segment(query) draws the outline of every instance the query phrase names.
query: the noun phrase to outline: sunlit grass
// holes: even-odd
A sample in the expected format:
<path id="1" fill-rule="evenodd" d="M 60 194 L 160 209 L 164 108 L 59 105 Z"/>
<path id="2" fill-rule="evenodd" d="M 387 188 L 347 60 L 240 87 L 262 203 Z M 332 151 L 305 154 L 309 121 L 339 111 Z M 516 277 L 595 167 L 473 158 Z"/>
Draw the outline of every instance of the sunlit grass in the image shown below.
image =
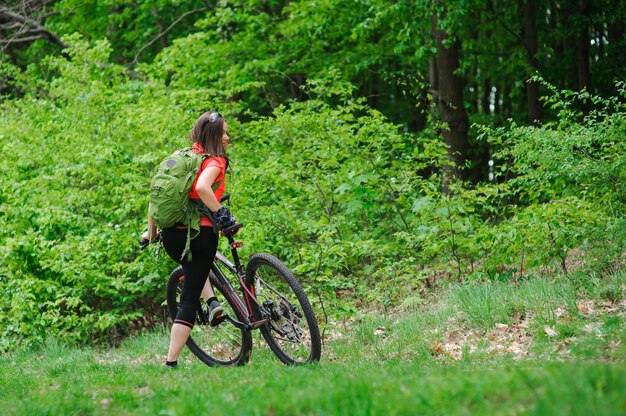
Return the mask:
<path id="1" fill-rule="evenodd" d="M 39 348 L 18 350 L 0 357 L 0 414 L 34 414 L 249 415 L 282 414 L 286 415 L 505 414 L 545 414 L 618 415 L 626 412 L 626 381 L 624 321 L 624 272 L 593 282 L 586 289 L 562 278 L 547 282 L 533 279 L 513 285 L 498 283 L 471 284 L 439 292 L 435 300 L 419 307 L 389 315 L 370 313 L 339 326 L 340 337 L 325 341 L 323 359 L 319 364 L 302 367 L 288 367 L 281 365 L 255 333 L 255 347 L 249 365 L 238 368 L 209 368 L 185 350 L 175 371 L 162 366 L 169 335 L 167 328 L 146 332 L 126 340 L 119 348 L 67 348 L 61 340 L 51 341 Z M 498 343 L 509 343 L 513 340 L 523 344 L 527 354 L 517 355 L 493 348 Z M 605 299 L 609 290 L 613 300 Z"/>

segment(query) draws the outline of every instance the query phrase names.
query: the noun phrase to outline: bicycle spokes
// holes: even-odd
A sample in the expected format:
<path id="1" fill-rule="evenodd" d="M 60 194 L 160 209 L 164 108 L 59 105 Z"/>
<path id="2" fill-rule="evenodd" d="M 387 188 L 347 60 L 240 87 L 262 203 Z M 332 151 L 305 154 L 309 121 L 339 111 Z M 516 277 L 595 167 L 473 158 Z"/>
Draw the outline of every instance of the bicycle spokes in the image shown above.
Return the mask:
<path id="1" fill-rule="evenodd" d="M 299 326 L 302 315 L 292 304 L 286 301 L 281 301 L 279 305 L 277 305 L 271 301 L 264 301 L 263 306 L 267 312 L 271 317 L 270 326 L 281 336 L 292 342 L 302 342 L 303 331 Z"/>
<path id="2" fill-rule="evenodd" d="M 255 296 L 258 302 L 261 315 L 269 320 L 267 326 L 273 343 L 281 350 L 283 354 L 296 363 L 308 361 L 311 351 L 311 342 L 310 329 L 297 296 L 289 284 L 275 268 L 261 265 L 256 271 L 254 281 Z"/>

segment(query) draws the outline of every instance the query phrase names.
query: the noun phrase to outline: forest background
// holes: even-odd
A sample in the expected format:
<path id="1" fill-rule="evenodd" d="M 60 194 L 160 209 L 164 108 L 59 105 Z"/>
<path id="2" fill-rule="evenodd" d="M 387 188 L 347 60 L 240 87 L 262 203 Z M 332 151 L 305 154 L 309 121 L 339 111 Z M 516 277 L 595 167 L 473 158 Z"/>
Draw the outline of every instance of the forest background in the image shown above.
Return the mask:
<path id="1" fill-rule="evenodd" d="M 624 34 L 626 3 L 618 0 L 437 1 L 327 0 L 170 1 L 6 0 L 0 6 L 0 145 L 3 162 L 0 166 L 0 352 L 39 342 L 52 335 L 70 343 L 118 342 L 133 331 L 165 321 L 164 286 L 172 261 L 139 252 L 136 242 L 145 225 L 148 182 L 161 158 L 187 144 L 186 135 L 201 112 L 218 109 L 228 120 L 233 137 L 228 192 L 233 196 L 231 210 L 243 224 L 244 255 L 262 250 L 276 254 L 300 276 L 310 295 L 322 300 L 327 313 L 347 316 L 374 305 L 388 308 L 420 302 L 429 288 L 442 282 L 509 281 L 548 277 L 558 271 L 577 285 L 623 268 L 626 237 L 626 41 Z"/>

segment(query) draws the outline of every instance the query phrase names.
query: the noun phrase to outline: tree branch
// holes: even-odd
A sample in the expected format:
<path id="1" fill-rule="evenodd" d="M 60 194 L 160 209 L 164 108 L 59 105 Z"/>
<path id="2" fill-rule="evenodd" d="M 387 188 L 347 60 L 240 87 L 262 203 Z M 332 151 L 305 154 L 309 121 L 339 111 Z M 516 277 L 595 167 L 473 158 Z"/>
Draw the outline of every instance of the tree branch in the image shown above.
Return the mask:
<path id="1" fill-rule="evenodd" d="M 208 10 L 208 7 L 202 7 L 204 8 L 195 9 L 188 11 L 184 13 L 180 16 L 166 29 L 141 48 L 136 54 L 132 62 L 133 65 L 137 64 L 139 55 L 148 47 L 158 40 L 163 36 L 168 33 L 171 29 L 183 19 L 189 15 L 199 12 Z"/>
<path id="2" fill-rule="evenodd" d="M 6 45 L 2 48 L 2 52 L 10 45 L 14 43 L 20 43 L 29 42 L 41 39 L 46 39 L 55 43 L 65 49 L 66 46 L 57 35 L 47 29 L 36 20 L 28 16 L 19 13 L 7 7 L 0 6 L 0 15 L 9 19 L 11 25 L 19 24 L 20 28 L 10 39 L 3 39 L 1 43 Z M 18 37 L 24 27 L 29 27 L 28 33 L 38 33 L 40 36 Z"/>
<path id="3" fill-rule="evenodd" d="M 10 39 L 0 39 L 0 44 L 10 45 L 11 44 L 26 43 L 31 42 L 42 39 L 41 36 L 28 36 L 30 37 L 16 38 L 14 37 Z"/>
<path id="4" fill-rule="evenodd" d="M 502 21 L 496 11 L 492 0 L 488 0 L 488 9 L 493 15 L 496 20 L 504 29 L 515 37 L 525 50 L 529 54 L 529 49 L 523 37 L 512 29 Z"/>
<path id="5" fill-rule="evenodd" d="M 0 29 L 3 30 L 7 30 L 18 29 L 24 26 L 21 23 L 12 21 L 7 23 L 3 24 L 0 24 Z"/>

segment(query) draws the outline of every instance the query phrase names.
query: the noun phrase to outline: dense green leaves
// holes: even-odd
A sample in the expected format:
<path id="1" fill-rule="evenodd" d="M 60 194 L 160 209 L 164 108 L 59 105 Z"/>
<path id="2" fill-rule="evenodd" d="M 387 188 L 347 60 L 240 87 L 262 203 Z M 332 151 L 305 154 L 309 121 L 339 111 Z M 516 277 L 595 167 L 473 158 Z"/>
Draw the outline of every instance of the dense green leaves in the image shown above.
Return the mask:
<path id="1" fill-rule="evenodd" d="M 120 70 L 108 62 L 108 44 L 100 41 L 92 47 L 77 39 L 69 39 L 71 61 L 57 57 L 48 66 L 59 74 L 46 85 L 45 96 L 31 96 L 12 103 L 9 110 L 3 112 L 0 134 L 3 154 L 1 218 L 2 286 L 7 296 L 0 311 L 4 329 L 3 340 L 39 339 L 49 331 L 67 333 L 70 339 L 80 341 L 100 338 L 116 328 L 124 332 L 146 312 L 141 304 L 151 304 L 159 288 L 157 277 L 161 275 L 158 265 L 136 263 L 135 235 L 125 231 L 130 227 L 139 231 L 145 212 L 145 201 L 141 196 L 147 178 L 162 153 L 150 153 L 172 139 L 168 117 L 177 111 L 164 97 L 151 93 L 149 85 L 127 80 Z"/>
<path id="2" fill-rule="evenodd" d="M 227 117 L 234 140 L 227 189 L 233 196 L 231 209 L 243 224 L 244 255 L 263 250 L 276 254 L 300 275 L 306 287 L 338 311 L 351 311 L 358 302 L 397 303 L 418 288 L 446 275 L 462 281 L 477 279 L 513 279 L 555 268 L 568 272 L 575 266 L 605 271 L 623 262 L 625 231 L 626 114 L 624 84 L 617 83 L 612 99 L 541 84 L 550 94 L 544 105 L 555 118 L 542 126 L 529 127 L 513 121 L 490 124 L 501 99 L 493 95 L 471 117 L 484 123 L 472 127 L 482 147 L 490 152 L 492 180 L 453 184 L 442 194 L 442 168 L 450 164 L 436 124 L 420 111 L 428 108 L 425 81 L 428 61 L 434 52 L 428 38 L 434 2 L 314 2 L 222 1 L 213 12 L 202 16 L 192 34 L 175 39 L 150 62 L 142 62 L 131 71 L 116 62 L 139 51 L 129 47 L 150 37 L 141 31 L 151 10 L 147 5 L 115 14 L 107 19 L 125 18 L 135 22 L 126 39 L 102 40 L 95 27 L 86 26 L 87 36 L 75 34 L 62 38 L 68 47 L 63 56 L 51 55 L 23 70 L 1 58 L 3 104 L 0 111 L 0 289 L 6 294 L 0 302 L 1 350 L 42 339 L 51 332 L 75 342 L 110 341 L 161 318 L 164 277 L 174 263 L 137 250 L 136 241 L 145 224 L 147 187 L 156 164 L 170 152 L 187 144 L 185 136 L 201 112 L 215 108 Z M 453 35 L 462 37 L 465 46 L 483 46 L 491 29 L 494 49 L 514 48 L 503 36 L 504 24 L 518 9 L 511 9 L 494 20 L 481 3 L 473 8 L 460 1 L 440 24 Z M 461 70 L 476 91 L 507 83 L 526 64 L 517 50 L 486 85 L 479 69 L 499 63 L 498 57 L 480 53 L 478 61 L 464 60 Z M 473 37 L 463 31 L 479 11 L 483 23 Z M 509 90 L 510 104 L 519 102 L 522 83 Z M 191 3 L 178 2 L 171 7 L 191 7 Z M 592 104 L 586 117 L 584 102 Z"/>

